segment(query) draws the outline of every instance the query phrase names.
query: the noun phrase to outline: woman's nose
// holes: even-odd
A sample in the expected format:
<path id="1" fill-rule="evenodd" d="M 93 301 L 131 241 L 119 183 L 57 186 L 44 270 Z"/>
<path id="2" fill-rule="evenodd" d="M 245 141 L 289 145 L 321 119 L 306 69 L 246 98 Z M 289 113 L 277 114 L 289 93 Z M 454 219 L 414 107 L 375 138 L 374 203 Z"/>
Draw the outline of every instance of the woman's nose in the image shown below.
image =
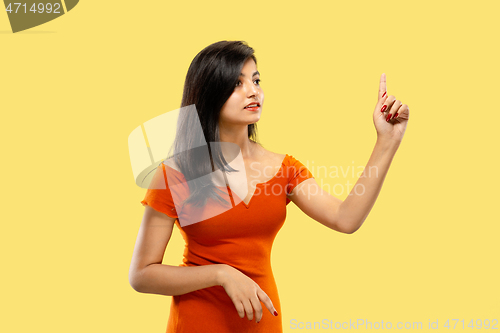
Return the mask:
<path id="1" fill-rule="evenodd" d="M 258 94 L 258 90 L 256 86 L 252 83 L 252 84 L 248 86 L 247 91 L 247 97 L 256 96 Z"/>

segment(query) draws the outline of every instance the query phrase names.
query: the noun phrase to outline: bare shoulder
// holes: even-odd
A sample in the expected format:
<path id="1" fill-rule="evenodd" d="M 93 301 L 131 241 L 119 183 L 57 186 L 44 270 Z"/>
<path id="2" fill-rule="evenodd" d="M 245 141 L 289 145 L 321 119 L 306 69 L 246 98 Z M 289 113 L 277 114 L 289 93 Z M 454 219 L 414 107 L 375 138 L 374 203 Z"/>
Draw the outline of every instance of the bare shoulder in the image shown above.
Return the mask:
<path id="1" fill-rule="evenodd" d="M 283 161 L 286 156 L 286 154 L 282 154 L 270 151 L 259 145 L 263 159 L 267 161 L 269 165 L 281 165 L 282 160 Z"/>
<path id="2" fill-rule="evenodd" d="M 277 159 L 278 163 L 279 163 L 283 162 L 286 156 L 286 154 L 284 154 L 272 153 L 275 154 L 275 158 Z"/>

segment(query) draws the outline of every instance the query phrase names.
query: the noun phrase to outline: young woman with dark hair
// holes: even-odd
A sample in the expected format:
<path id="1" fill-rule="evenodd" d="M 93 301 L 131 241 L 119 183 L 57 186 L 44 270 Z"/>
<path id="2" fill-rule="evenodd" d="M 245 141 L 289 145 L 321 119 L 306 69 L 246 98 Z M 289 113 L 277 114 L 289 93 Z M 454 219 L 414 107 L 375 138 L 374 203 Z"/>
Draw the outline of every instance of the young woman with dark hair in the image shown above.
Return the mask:
<path id="1" fill-rule="evenodd" d="M 306 167 L 291 155 L 274 153 L 265 149 L 256 139 L 256 124 L 260 118 L 264 101 L 256 59 L 252 48 L 240 41 L 221 41 L 208 46 L 194 58 L 187 73 L 181 107 L 186 108 L 194 105 L 196 111 L 180 113 L 172 155 L 158 166 L 150 186 L 142 203 L 145 209 L 129 272 L 130 285 L 138 292 L 173 296 L 166 332 L 215 332 L 219 333 L 264 332 L 282 332 L 280 299 L 270 264 L 271 248 L 276 235 L 285 221 L 287 205 L 292 201 L 307 215 L 330 229 L 350 234 L 360 227 L 368 215 L 378 195 L 392 160 L 403 137 L 409 117 L 409 107 L 386 93 L 385 74 L 381 76 L 377 104 L 372 115 L 377 133 L 377 141 L 364 172 L 347 198 L 343 201 L 322 190 Z M 175 223 L 186 243 L 182 265 L 174 266 L 161 264 Z M 377 172 L 369 172 L 375 167 Z"/>

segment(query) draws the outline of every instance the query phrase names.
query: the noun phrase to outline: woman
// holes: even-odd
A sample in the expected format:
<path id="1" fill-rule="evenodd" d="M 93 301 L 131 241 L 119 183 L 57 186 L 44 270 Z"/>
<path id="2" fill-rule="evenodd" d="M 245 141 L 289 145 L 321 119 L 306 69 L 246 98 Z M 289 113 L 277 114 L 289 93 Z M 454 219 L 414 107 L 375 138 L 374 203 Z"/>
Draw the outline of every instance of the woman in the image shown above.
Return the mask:
<path id="1" fill-rule="evenodd" d="M 264 96 L 253 50 L 243 42 L 222 41 L 208 46 L 195 57 L 188 71 L 184 88 L 182 107 L 194 105 L 196 112 L 187 112 L 179 116 L 174 156 L 159 165 L 143 202 L 145 211 L 131 263 L 129 277 L 131 287 L 140 292 L 173 296 L 166 332 L 282 332 L 280 300 L 270 264 L 271 246 L 286 217 L 286 205 L 293 202 L 308 216 L 331 229 L 344 233 L 353 233 L 361 226 L 375 202 L 390 164 L 404 134 L 409 115 L 408 107 L 386 93 L 385 74 L 381 76 L 378 98 L 373 117 L 377 133 L 377 141 L 365 170 L 377 168 L 377 172 L 367 172 L 362 175 L 346 200 L 342 201 L 323 191 L 307 168 L 291 155 L 273 153 L 263 148 L 256 140 L 256 124 L 260 118 L 264 101 Z M 163 265 L 161 261 L 175 223 L 186 241 L 183 262 L 180 266 Z M 202 129 L 196 132 L 197 124 Z M 244 184 L 244 190 L 237 184 Z"/>

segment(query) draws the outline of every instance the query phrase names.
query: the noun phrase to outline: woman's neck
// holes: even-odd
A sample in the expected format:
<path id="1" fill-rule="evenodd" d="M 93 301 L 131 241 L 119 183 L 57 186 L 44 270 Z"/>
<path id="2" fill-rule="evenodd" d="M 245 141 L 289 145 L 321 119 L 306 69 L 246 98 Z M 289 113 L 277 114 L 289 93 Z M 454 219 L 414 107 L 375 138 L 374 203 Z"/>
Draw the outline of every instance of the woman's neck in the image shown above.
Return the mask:
<path id="1" fill-rule="evenodd" d="M 244 159 L 250 159 L 254 158 L 257 151 L 257 145 L 248 138 L 248 126 L 245 125 L 245 129 L 239 131 L 220 128 L 220 142 L 228 142 L 233 143 L 239 146 L 241 152 Z"/>

